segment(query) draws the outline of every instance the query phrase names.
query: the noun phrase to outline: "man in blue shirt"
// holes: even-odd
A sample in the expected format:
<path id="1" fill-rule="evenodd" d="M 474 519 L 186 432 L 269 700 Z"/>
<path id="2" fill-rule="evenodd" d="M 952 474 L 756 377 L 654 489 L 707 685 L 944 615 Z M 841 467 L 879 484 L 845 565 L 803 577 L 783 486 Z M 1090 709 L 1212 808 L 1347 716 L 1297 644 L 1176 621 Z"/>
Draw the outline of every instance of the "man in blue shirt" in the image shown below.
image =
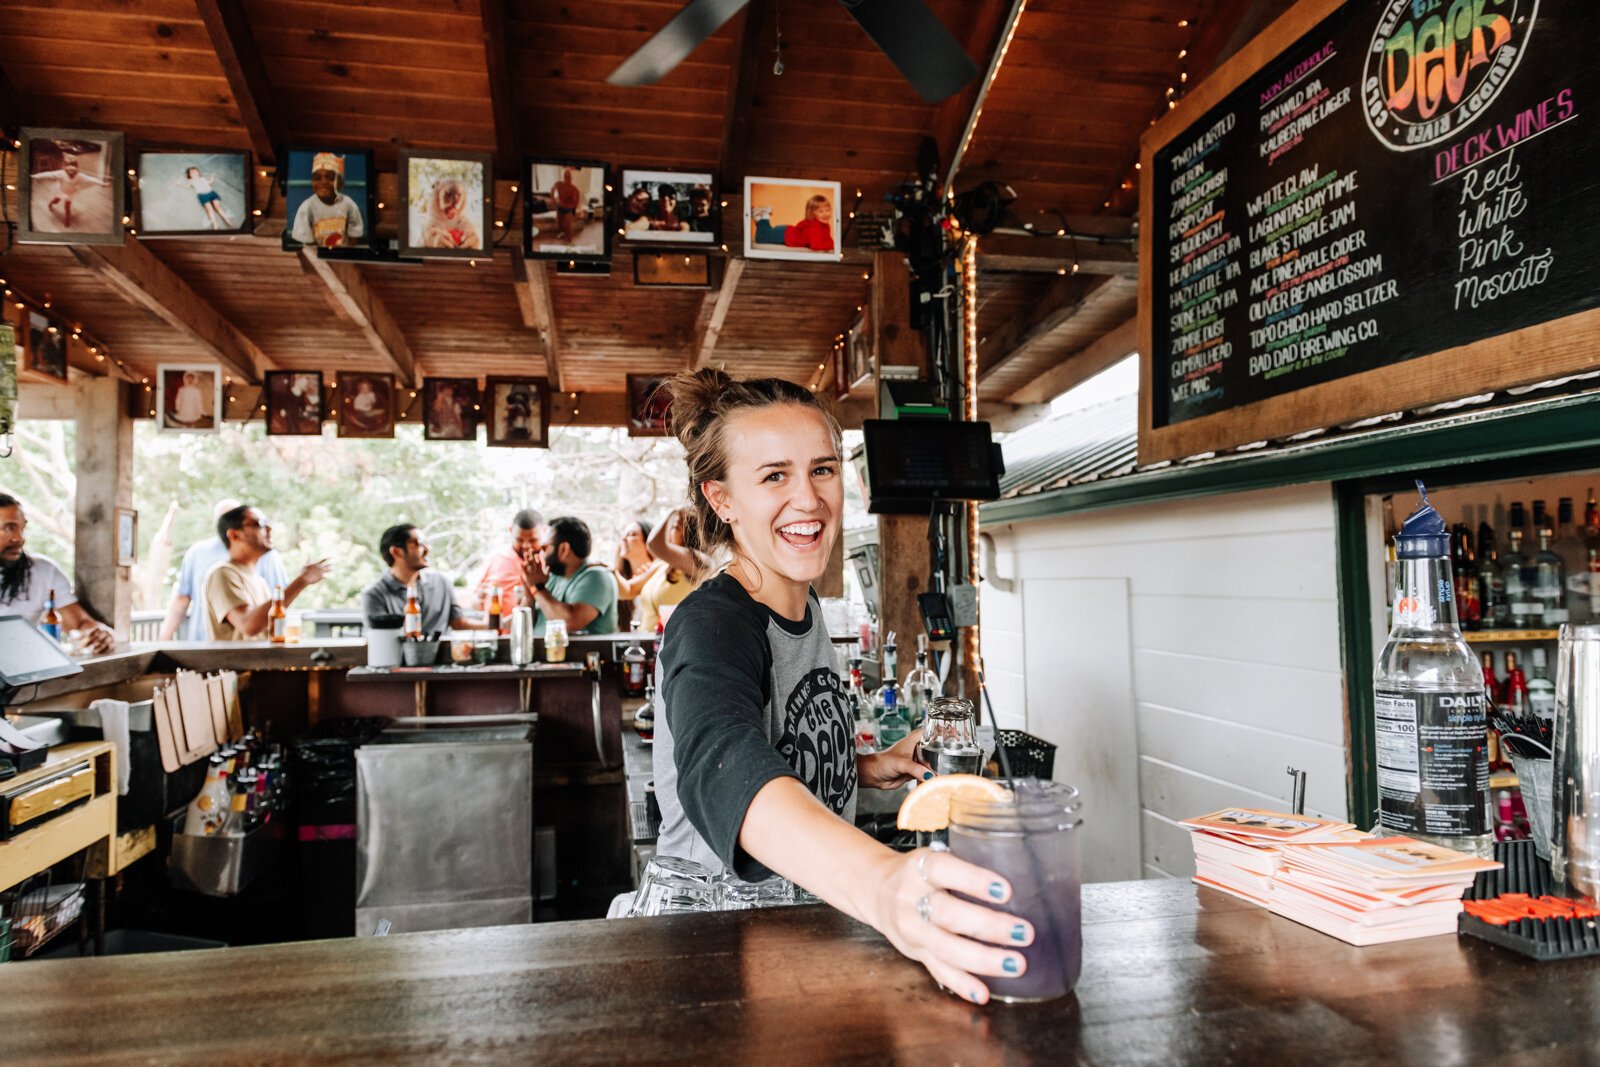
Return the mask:
<path id="1" fill-rule="evenodd" d="M 568 634 L 616 632 L 617 623 L 617 583 L 611 571 L 603 566 L 587 562 L 593 543 L 590 529 L 581 519 L 566 516 L 553 519 L 540 530 L 540 551 L 529 560 L 525 574 L 534 594 L 537 632 L 543 634 L 547 620 L 556 619 L 566 622 Z"/>
<path id="2" fill-rule="evenodd" d="M 229 558 L 229 549 L 214 535 L 209 535 L 191 546 L 184 554 L 172 601 L 159 633 L 159 640 L 167 641 L 177 637 L 182 640 L 207 641 L 204 611 L 193 604 L 210 569 Z M 272 549 L 257 562 L 256 571 L 271 588 L 289 585 L 283 559 L 276 549 Z M 240 506 L 237 500 L 225 499 L 215 504 L 214 520 Z"/>

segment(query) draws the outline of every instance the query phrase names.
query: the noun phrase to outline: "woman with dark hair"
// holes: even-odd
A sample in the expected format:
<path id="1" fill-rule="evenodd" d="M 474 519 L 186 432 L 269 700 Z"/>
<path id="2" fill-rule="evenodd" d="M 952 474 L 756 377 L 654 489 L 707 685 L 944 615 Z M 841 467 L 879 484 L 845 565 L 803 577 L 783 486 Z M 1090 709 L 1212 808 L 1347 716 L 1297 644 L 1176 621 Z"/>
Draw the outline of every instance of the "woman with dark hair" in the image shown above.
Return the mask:
<path id="1" fill-rule="evenodd" d="M 618 587 L 618 628 L 623 631 L 629 630 L 634 614 L 634 602 L 660 565 L 647 547 L 652 525 L 643 519 L 632 519 L 624 526 L 618 545 L 613 567 Z"/>
<path id="2" fill-rule="evenodd" d="M 885 752 L 858 756 L 837 660 L 811 583 L 821 576 L 841 530 L 844 493 L 839 427 L 807 389 L 780 379 L 738 381 L 711 368 L 671 379 L 673 428 L 685 448 L 689 474 L 688 548 L 731 560 L 721 573 L 705 578 L 671 615 L 660 654 L 653 768 L 662 815 L 658 854 L 686 858 L 751 882 L 779 874 L 883 933 L 898 950 L 922 963 L 942 986 L 979 1004 L 989 998 L 980 976 L 1020 974 L 1026 964 L 1015 948 L 1032 942 L 1032 926 L 1017 917 L 970 901 L 1009 901 L 1011 888 L 1001 876 L 943 852 L 896 853 L 854 827 L 857 785 L 888 789 L 933 776 L 914 756 L 915 734 Z"/>

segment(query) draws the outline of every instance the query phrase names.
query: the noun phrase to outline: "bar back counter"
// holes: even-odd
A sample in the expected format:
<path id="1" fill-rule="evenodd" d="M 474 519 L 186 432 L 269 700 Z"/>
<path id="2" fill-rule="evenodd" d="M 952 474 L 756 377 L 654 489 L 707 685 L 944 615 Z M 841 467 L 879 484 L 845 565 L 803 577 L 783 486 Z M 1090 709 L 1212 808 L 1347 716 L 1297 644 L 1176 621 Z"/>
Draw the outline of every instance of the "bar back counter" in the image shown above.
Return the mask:
<path id="1" fill-rule="evenodd" d="M 616 665 L 630 635 L 574 636 L 566 663 L 515 666 L 503 661 L 473 667 L 369 668 L 362 640 L 326 639 L 286 645 L 257 642 L 135 644 L 112 654 L 83 660 L 81 674 L 23 689 L 10 709 L 23 714 L 87 707 L 96 699 L 146 700 L 178 671 L 237 671 L 245 722 L 279 741 L 353 733 L 356 719 L 518 715 L 533 721 L 533 824 L 541 847 L 535 878 L 555 915 L 602 915 L 611 896 L 630 886 L 630 845 L 623 767 L 621 687 Z M 125 816 L 113 845 L 111 874 L 160 846 L 148 812 L 135 827 Z M 161 815 L 169 814 L 200 788 L 193 765 L 168 778 Z M 598 652 L 603 664 L 598 674 L 584 666 L 586 652 Z M 135 762 L 135 774 L 160 774 L 160 769 Z M 462 781 L 446 787 L 466 793 L 479 783 Z M 318 927 L 300 934 L 339 934 L 339 928 Z M 502 639 L 498 659 L 505 660 L 507 650 Z"/>

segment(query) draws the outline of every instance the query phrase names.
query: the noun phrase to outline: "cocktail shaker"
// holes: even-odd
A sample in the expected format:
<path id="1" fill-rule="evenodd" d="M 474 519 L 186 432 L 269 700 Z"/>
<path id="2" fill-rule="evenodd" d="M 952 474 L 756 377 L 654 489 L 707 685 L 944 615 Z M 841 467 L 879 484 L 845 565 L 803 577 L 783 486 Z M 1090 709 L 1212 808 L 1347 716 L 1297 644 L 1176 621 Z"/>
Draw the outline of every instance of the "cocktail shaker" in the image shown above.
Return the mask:
<path id="1" fill-rule="evenodd" d="M 534 659 L 535 640 L 533 608 L 525 606 L 514 608 L 511 620 L 510 635 L 510 660 L 513 665 L 526 665 L 532 663 Z"/>
<path id="2" fill-rule="evenodd" d="M 1560 633 L 1556 684 L 1551 869 L 1557 884 L 1568 882 L 1585 896 L 1594 897 L 1600 888 L 1600 625 L 1562 625 Z"/>

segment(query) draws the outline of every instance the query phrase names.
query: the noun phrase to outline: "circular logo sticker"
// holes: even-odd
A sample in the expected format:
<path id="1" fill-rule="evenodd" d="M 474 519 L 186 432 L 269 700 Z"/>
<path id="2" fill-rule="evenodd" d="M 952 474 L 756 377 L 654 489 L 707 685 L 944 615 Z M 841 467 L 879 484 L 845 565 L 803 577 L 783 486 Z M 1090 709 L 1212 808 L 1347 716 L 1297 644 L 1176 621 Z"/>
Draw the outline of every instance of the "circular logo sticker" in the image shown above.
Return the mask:
<path id="1" fill-rule="evenodd" d="M 1537 17 L 1538 0 L 1385 0 L 1366 58 L 1362 82 L 1363 113 L 1373 134 L 1392 151 L 1412 151 L 1448 140 L 1476 120 L 1508 84 L 1520 61 Z"/>

